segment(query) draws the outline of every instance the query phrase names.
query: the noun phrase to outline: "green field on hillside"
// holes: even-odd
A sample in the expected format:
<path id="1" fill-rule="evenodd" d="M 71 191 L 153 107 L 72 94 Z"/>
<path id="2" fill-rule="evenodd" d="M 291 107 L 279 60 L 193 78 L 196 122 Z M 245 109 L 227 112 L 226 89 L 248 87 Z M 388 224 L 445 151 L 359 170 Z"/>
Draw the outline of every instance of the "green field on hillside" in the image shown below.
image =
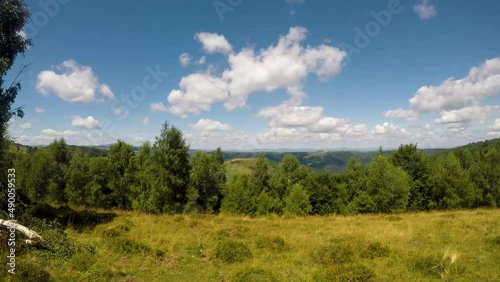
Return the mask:
<path id="1" fill-rule="evenodd" d="M 115 211 L 116 215 L 110 222 L 78 229 L 70 226 L 65 230 L 69 240 L 61 240 L 60 247 L 49 250 L 25 249 L 17 256 L 17 275 L 9 275 L 3 272 L 2 281 L 34 281 L 500 281 L 500 209 L 480 209 L 479 210 L 378 215 L 283 217 L 273 216 L 251 218 L 240 216 L 218 215 L 151 215 L 135 212 Z"/>

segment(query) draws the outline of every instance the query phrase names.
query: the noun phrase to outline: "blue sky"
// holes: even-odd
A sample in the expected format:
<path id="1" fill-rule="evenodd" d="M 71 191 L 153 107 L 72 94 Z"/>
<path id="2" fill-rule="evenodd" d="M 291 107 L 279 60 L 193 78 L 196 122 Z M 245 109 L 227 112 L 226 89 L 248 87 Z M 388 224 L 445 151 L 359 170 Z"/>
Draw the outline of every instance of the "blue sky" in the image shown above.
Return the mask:
<path id="1" fill-rule="evenodd" d="M 33 46 L 17 59 L 6 81 L 11 81 L 23 65 L 30 64 L 20 78 L 22 89 L 15 106 L 24 106 L 25 118 L 11 121 L 10 132 L 17 142 L 31 145 L 48 144 L 55 138 L 65 137 L 69 144 L 89 145 L 110 144 L 119 138 L 135 145 L 154 140 L 165 121 L 181 129 L 192 148 L 254 149 L 259 148 L 358 148 L 395 147 L 401 143 L 418 142 L 420 147 L 448 147 L 500 136 L 500 39 L 498 35 L 500 2 L 492 0 L 471 3 L 467 1 L 403 0 L 351 1 L 289 0 L 257 1 L 243 0 L 175 1 L 107 1 L 47 0 L 27 2 L 31 9 L 32 17 L 23 34 L 33 40 Z"/>

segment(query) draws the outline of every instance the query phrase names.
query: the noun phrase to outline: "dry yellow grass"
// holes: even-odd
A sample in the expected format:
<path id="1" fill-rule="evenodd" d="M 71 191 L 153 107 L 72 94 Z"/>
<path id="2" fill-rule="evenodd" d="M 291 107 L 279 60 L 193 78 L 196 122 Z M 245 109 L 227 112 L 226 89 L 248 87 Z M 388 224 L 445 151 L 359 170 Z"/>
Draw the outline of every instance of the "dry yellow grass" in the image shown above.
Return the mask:
<path id="1" fill-rule="evenodd" d="M 53 258 L 44 267 L 55 281 L 336 281 L 500 281 L 500 210 L 482 210 L 377 215 L 286 217 L 271 216 L 254 218 L 224 215 L 151 215 L 134 212 L 115 211 L 118 215 L 113 221 L 79 232 L 67 229 L 70 238 L 74 239 L 81 250 L 68 260 Z M 28 260 L 41 263 L 41 259 L 28 254 L 18 263 Z M 250 250 L 251 255 L 245 255 L 244 247 Z M 241 250 L 233 246 L 243 246 Z"/>

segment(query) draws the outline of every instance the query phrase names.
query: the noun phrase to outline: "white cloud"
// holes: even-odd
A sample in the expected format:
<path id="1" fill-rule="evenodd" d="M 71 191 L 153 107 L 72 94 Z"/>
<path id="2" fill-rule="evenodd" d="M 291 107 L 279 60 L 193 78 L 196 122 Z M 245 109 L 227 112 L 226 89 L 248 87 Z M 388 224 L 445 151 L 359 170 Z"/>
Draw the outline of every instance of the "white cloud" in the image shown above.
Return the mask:
<path id="1" fill-rule="evenodd" d="M 198 64 L 201 65 L 205 63 L 206 62 L 206 58 L 207 57 L 203 56 L 198 60 Z"/>
<path id="2" fill-rule="evenodd" d="M 55 68 L 62 73 L 60 74 L 50 70 L 43 71 L 38 74 L 36 88 L 42 95 L 47 96 L 51 93 L 55 93 L 58 97 L 66 101 L 73 102 L 83 102 L 87 103 L 96 101 L 96 92 L 100 92 L 104 96 L 110 99 L 115 98 L 108 85 L 104 84 L 99 84 L 98 79 L 94 74 L 92 68 L 88 66 L 82 66 L 73 60 L 67 60 Z"/>
<path id="3" fill-rule="evenodd" d="M 100 92 L 106 97 L 110 99 L 114 99 L 115 98 L 114 94 L 111 90 L 109 86 L 110 85 L 105 84 L 101 84 L 100 88 Z"/>
<path id="4" fill-rule="evenodd" d="M 393 138 L 398 137 L 407 137 L 411 134 L 405 128 L 401 128 L 400 126 L 385 122 L 382 125 L 378 124 L 374 127 L 373 133 L 377 135 L 384 135 L 384 136 Z"/>
<path id="5" fill-rule="evenodd" d="M 209 111 L 213 103 L 220 102 L 227 100 L 228 98 L 227 84 L 223 80 L 208 73 L 195 73 L 182 78 L 179 84 L 181 90 L 172 90 L 168 96 L 168 100 L 171 105 L 168 109 L 171 113 L 184 117 L 188 114 L 199 114 L 204 111 Z"/>
<path id="6" fill-rule="evenodd" d="M 214 33 L 202 32 L 201 33 L 197 33 L 194 37 L 200 42 L 202 43 L 203 47 L 204 50 L 209 53 L 214 53 L 219 52 L 224 54 L 228 54 L 232 51 L 232 47 L 223 35 L 221 35 Z"/>
<path id="7" fill-rule="evenodd" d="M 45 109 L 38 107 L 36 107 L 35 110 L 35 112 L 40 113 L 44 113 L 45 111 Z"/>
<path id="8" fill-rule="evenodd" d="M 206 73 L 195 73 L 182 78 L 179 84 L 181 90 L 172 90 L 168 96 L 168 100 L 171 105 L 169 111 L 179 116 L 185 116 L 189 114 L 198 114 L 204 111 L 209 111 L 213 103 L 223 102 L 226 111 L 245 106 L 249 95 L 259 91 L 270 92 L 280 88 L 288 88 L 288 92 L 295 92 L 296 99 L 301 100 L 301 83 L 309 74 L 313 73 L 323 80 L 336 75 L 340 72 L 346 53 L 336 48 L 325 45 L 320 45 L 316 47 L 306 46 L 301 46 L 301 42 L 305 39 L 307 30 L 301 27 L 291 27 L 287 35 L 280 36 L 276 46 L 272 45 L 256 53 L 252 48 L 245 48 L 237 53 L 231 53 L 228 58 L 229 68 L 225 69 L 220 77 L 213 75 L 210 68 Z M 222 39 L 217 35 L 206 35 L 197 34 L 197 38 L 207 39 L 211 36 L 216 36 L 218 42 Z M 208 50 L 219 50 L 215 47 L 222 44 L 208 44 Z"/>
<path id="9" fill-rule="evenodd" d="M 414 12 L 418 14 L 421 19 L 425 19 L 423 20 L 429 19 L 435 16 L 437 12 L 436 13 L 436 8 L 432 5 L 430 5 L 429 0 L 423 0 L 422 3 L 420 3 L 414 6 Z"/>
<path id="10" fill-rule="evenodd" d="M 95 129 L 100 129 L 101 127 L 99 121 L 92 116 L 88 116 L 87 118 L 83 118 L 75 115 L 70 117 L 71 119 L 71 125 L 78 128 Z"/>
<path id="11" fill-rule="evenodd" d="M 470 106 L 472 107 L 467 107 L 457 110 L 445 111 L 441 112 L 441 117 L 435 120 L 436 125 L 437 124 L 464 123 L 469 122 L 473 120 L 478 120 L 481 122 L 485 122 L 492 113 L 499 112 L 500 106 L 483 106 L 485 107 L 477 106 Z"/>
<path id="12" fill-rule="evenodd" d="M 223 104 L 227 110 L 232 110 L 236 108 L 245 106 L 248 97 L 252 92 L 263 91 L 270 92 L 279 88 L 292 87 L 299 85 L 310 73 L 314 73 L 322 79 L 334 76 L 340 72 L 342 65 L 342 61 L 346 56 L 345 52 L 331 46 L 323 45 L 316 47 L 309 46 L 305 47 L 301 46 L 301 42 L 306 38 L 307 29 L 300 27 L 291 27 L 287 35 L 281 36 L 276 46 L 271 46 L 256 53 L 253 49 L 246 48 L 238 53 L 229 54 L 228 62 L 231 67 L 223 72 L 222 76 L 228 84 L 230 93 L 230 99 Z"/>
<path id="13" fill-rule="evenodd" d="M 489 129 L 490 131 L 486 134 L 491 135 L 500 135 L 500 118 L 498 118 L 494 121 L 493 125 L 489 127 Z"/>
<path id="14" fill-rule="evenodd" d="M 158 112 L 167 112 L 168 110 L 166 106 L 161 102 L 156 102 L 158 103 L 152 103 L 150 104 L 150 108 L 151 112 L 155 113 Z"/>
<path id="15" fill-rule="evenodd" d="M 400 118 L 408 120 L 417 120 L 419 116 L 420 115 L 416 112 L 412 110 L 405 110 L 401 108 L 399 108 L 395 110 L 389 110 L 384 112 L 383 115 L 384 117 L 393 118 Z"/>
<path id="16" fill-rule="evenodd" d="M 64 130 L 66 131 L 59 131 L 52 129 L 44 129 L 40 131 L 42 132 L 41 133 L 47 136 L 55 137 L 60 136 L 58 137 L 70 136 L 75 135 L 79 133 L 78 131 Z"/>
<path id="17" fill-rule="evenodd" d="M 129 114 L 129 112 L 125 110 L 121 107 L 117 107 L 113 108 L 113 113 L 117 116 L 121 118 L 126 118 Z"/>
<path id="18" fill-rule="evenodd" d="M 322 118 L 323 112 L 323 107 L 295 106 L 288 106 L 284 104 L 274 107 L 267 107 L 260 110 L 257 114 L 257 116 L 269 120 L 269 127 L 301 127 L 310 125 L 317 122 Z"/>
<path id="19" fill-rule="evenodd" d="M 23 129 L 28 129 L 32 128 L 32 124 L 28 122 L 20 124 L 19 123 L 19 127 Z"/>
<path id="20" fill-rule="evenodd" d="M 147 117 L 145 118 L 144 118 L 142 122 L 144 126 L 145 125 L 146 126 L 150 124 L 150 119 L 151 118 Z"/>
<path id="21" fill-rule="evenodd" d="M 339 133 L 339 132 L 343 133 L 347 132 L 350 128 L 351 122 L 349 119 L 342 119 L 330 117 L 325 117 L 320 119 L 317 123 L 314 124 L 308 129 L 312 132 L 317 133 Z"/>
<path id="22" fill-rule="evenodd" d="M 437 86 L 424 86 L 420 87 L 413 98 L 409 100 L 411 107 L 419 111 L 425 112 L 447 110 L 455 110 L 470 106 L 478 105 L 481 100 L 494 96 L 499 95 L 500 91 L 500 58 L 497 57 L 486 61 L 479 66 L 471 68 L 468 75 L 464 78 L 456 80 L 451 77 Z"/>
<path id="23" fill-rule="evenodd" d="M 180 64 L 184 67 L 185 67 L 190 64 L 191 60 L 191 58 L 188 53 L 185 53 L 181 54 L 179 58 Z"/>
<path id="24" fill-rule="evenodd" d="M 216 121 L 209 119 L 201 119 L 195 124 L 189 124 L 189 126 L 195 130 L 205 132 L 224 131 L 228 131 L 232 130 L 232 128 L 229 124 L 225 124 L 218 121 Z"/>

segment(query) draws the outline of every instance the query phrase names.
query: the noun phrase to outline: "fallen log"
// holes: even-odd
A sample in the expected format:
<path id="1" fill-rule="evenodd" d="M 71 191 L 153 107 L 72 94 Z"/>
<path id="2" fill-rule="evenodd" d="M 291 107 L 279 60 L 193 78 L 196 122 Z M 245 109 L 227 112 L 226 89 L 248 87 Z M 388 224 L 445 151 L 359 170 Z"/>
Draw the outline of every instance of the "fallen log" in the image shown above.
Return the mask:
<path id="1" fill-rule="evenodd" d="M 0 219 L 0 226 L 6 228 L 13 228 L 21 233 L 29 239 L 25 239 L 25 243 L 31 245 L 40 245 L 40 244 L 45 242 L 45 241 L 42 236 L 37 233 L 37 232 L 32 230 L 27 227 L 17 223 L 17 222 L 9 220 Z"/>

